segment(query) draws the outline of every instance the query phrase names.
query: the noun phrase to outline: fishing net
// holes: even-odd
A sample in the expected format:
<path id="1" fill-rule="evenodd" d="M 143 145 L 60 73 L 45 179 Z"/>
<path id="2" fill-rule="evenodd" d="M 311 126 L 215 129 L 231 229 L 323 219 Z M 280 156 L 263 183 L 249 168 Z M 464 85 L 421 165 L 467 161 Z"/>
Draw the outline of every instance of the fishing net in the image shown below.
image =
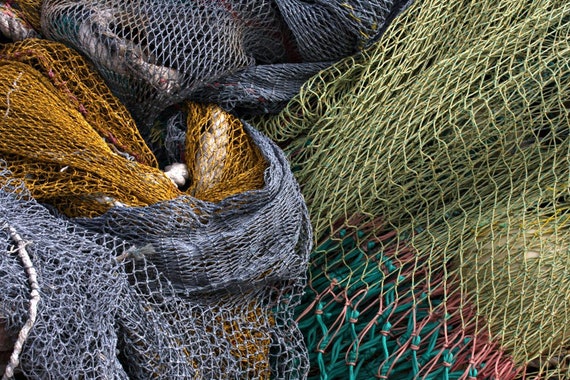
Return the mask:
<path id="1" fill-rule="evenodd" d="M 308 367 L 306 349 L 293 315 L 305 282 L 306 263 L 313 238 L 306 208 L 283 152 L 266 137 L 216 106 L 187 102 L 181 105 L 177 119 L 182 120 L 183 146 L 178 147 L 178 175 L 160 170 L 155 158 L 140 136 L 129 114 L 79 54 L 54 41 L 31 39 L 1 46 L 0 55 L 0 131 L 0 155 L 5 162 L 0 177 L 0 225 L 4 234 L 1 262 L 0 336 L 18 349 L 18 332 L 29 331 L 20 356 L 20 368 L 25 378 L 162 378 L 167 379 L 212 378 L 293 379 L 305 377 Z M 37 296 L 31 298 L 27 272 L 30 266 L 37 272 Z M 29 266 L 14 253 L 28 248 Z M 28 314 L 37 318 L 26 330 Z M 37 312 L 28 312 L 32 307 L 38 297 Z"/>
<path id="2" fill-rule="evenodd" d="M 278 287 L 279 281 L 262 281 L 263 274 L 257 273 L 255 281 L 240 287 L 240 281 L 245 275 L 235 275 L 235 287 L 212 288 L 209 292 L 194 290 L 191 295 L 182 296 L 151 261 L 154 254 L 167 253 L 168 243 L 155 241 L 141 248 L 126 249 L 125 243 L 108 235 L 97 235 L 53 216 L 43 207 L 31 200 L 20 182 L 10 180 L 0 192 L 3 234 L 1 263 L 2 273 L 0 283 L 2 287 L 0 317 L 13 340 L 26 321 L 30 300 L 30 290 L 25 269 L 14 251 L 19 242 L 24 242 L 38 274 L 40 300 L 36 318 L 21 355 L 19 368 L 26 378 L 133 378 L 138 379 L 169 378 L 296 378 L 303 377 L 306 369 L 302 339 L 285 305 L 297 303 L 287 290 L 295 289 L 289 275 L 295 270 L 293 260 L 289 258 L 289 266 L 281 268 L 283 286 Z M 224 279 L 227 283 L 232 274 L 225 272 Z M 273 263 L 274 279 L 279 266 Z M 10 230 L 17 231 L 18 237 L 11 236 Z M 9 173 L 5 170 L 1 173 L 5 179 Z M 275 287 L 260 287 L 261 283 Z"/>
<path id="3" fill-rule="evenodd" d="M 113 259 L 112 251 L 121 249 L 122 244 L 110 238 L 105 239 L 108 248 L 96 243 L 95 237 L 81 229 L 77 229 L 50 215 L 47 210 L 30 199 L 22 183 L 9 179 L 0 191 L 1 214 L 0 219 L 1 232 L 0 279 L 0 317 L 13 340 L 23 328 L 27 320 L 37 314 L 28 340 L 21 353 L 19 369 L 31 378 L 61 377 L 66 378 L 127 378 L 116 357 L 117 335 L 114 328 L 116 311 L 127 284 L 123 276 L 118 276 L 119 266 Z M 27 272 L 28 268 L 17 251 L 25 251 L 37 272 L 36 288 L 32 286 L 32 277 Z M 38 290 L 40 301 L 34 307 L 32 289 Z M 9 178 L 9 172 L 3 168 L 0 174 L 4 180 Z"/>
<path id="4" fill-rule="evenodd" d="M 15 41 L 23 40 L 24 39 L 38 36 L 38 34 L 31 24 L 27 20 L 31 15 L 25 13 L 22 9 L 26 8 L 14 8 L 8 3 L 0 2 L 0 41 L 5 38 Z M 29 18 L 33 19 L 33 16 Z"/>
<path id="5" fill-rule="evenodd" d="M 0 111 L 3 116 L 0 127 L 5 137 L 0 144 L 0 149 L 14 175 L 23 179 L 35 198 L 55 205 L 69 216 L 101 214 L 114 204 L 140 206 L 174 198 L 183 194 L 157 166 L 156 159 L 143 141 L 127 111 L 109 91 L 98 75 L 90 71 L 84 59 L 78 54 L 58 43 L 32 39 L 5 46 L 0 52 L 1 86 L 7 100 Z M 207 201 L 218 201 L 232 194 L 259 188 L 263 185 L 263 172 L 266 167 L 266 160 L 245 131 L 239 120 L 215 107 L 188 103 L 184 108 L 185 121 L 184 140 L 179 159 L 188 158 L 191 180 L 185 192 Z M 32 108 L 29 99 L 37 99 Z M 30 130 L 38 131 L 30 137 Z"/>
<path id="6" fill-rule="evenodd" d="M 286 148 L 308 205 L 318 244 L 311 257 L 309 289 L 297 314 L 311 354 L 311 378 L 464 378 L 569 378 L 567 349 L 569 345 L 568 218 L 570 59 L 570 5 L 564 1 L 447 2 L 428 0 L 412 5 L 386 32 L 376 46 L 345 60 L 310 80 L 279 116 L 255 120 L 257 125 Z"/>
<path id="7" fill-rule="evenodd" d="M 377 38 L 387 20 L 408 2 L 397 0 L 351 1 L 316 1 L 308 2 L 296 0 L 262 1 L 218 1 L 152 0 L 136 2 L 115 0 L 97 1 L 47 1 L 42 2 L 41 15 L 42 32 L 49 38 L 67 43 L 90 58 L 115 93 L 133 114 L 145 138 L 156 116 L 167 107 L 184 99 L 213 102 L 225 109 L 243 112 L 273 112 L 281 109 L 292 96 L 297 93 L 302 83 L 332 62 L 355 52 Z"/>

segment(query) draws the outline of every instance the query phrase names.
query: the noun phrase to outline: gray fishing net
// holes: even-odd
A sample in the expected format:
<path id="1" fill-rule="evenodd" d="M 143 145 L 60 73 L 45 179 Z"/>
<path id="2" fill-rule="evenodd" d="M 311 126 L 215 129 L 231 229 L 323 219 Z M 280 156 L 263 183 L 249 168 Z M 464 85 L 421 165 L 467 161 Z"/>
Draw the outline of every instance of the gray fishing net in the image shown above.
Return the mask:
<path id="1" fill-rule="evenodd" d="M 114 91 L 132 112 L 143 131 L 150 126 L 157 115 L 167 107 L 184 99 L 215 102 L 227 110 L 238 110 L 242 112 L 273 112 L 282 108 L 288 99 L 297 93 L 302 83 L 332 62 L 355 52 L 367 45 L 379 36 L 385 23 L 409 1 L 392 0 L 359 1 L 241 0 L 223 1 L 149 0 L 141 1 L 105 0 L 47 0 L 42 3 L 41 19 L 43 33 L 49 38 L 69 44 L 89 57 Z"/>
<path id="2" fill-rule="evenodd" d="M 18 241 L 8 231 L 16 231 L 25 245 L 38 276 L 39 301 L 36 318 L 21 354 L 19 367 L 26 378 L 145 379 L 266 379 L 270 378 L 293 379 L 305 377 L 308 370 L 307 351 L 292 314 L 304 287 L 306 266 L 312 238 L 306 207 L 281 150 L 258 132 L 246 126 L 248 133 L 267 161 L 263 188 L 236 194 L 216 203 L 185 196 L 144 207 L 116 207 L 99 217 L 66 219 L 32 200 L 21 182 L 9 179 L 12 174 L 6 170 L 0 171 L 0 223 L 2 238 L 0 242 L 0 325 L 0 335 L 14 342 L 29 316 L 31 291 L 26 270 L 16 252 Z"/>
<path id="3" fill-rule="evenodd" d="M 283 153 L 253 128 L 246 128 L 264 155 L 269 165 L 264 177 L 265 186 L 261 190 L 242 193 L 238 196 L 228 197 L 217 203 L 206 202 L 190 197 L 184 197 L 134 210 L 127 207 L 116 207 L 100 217 L 77 219 L 78 223 L 119 237 L 136 246 L 145 246 L 149 258 L 174 286 L 189 296 L 203 296 L 213 291 L 242 294 L 296 277 L 303 271 L 306 258 L 297 252 L 309 252 L 310 225 L 303 201 Z M 229 264 L 220 268 L 220 262 Z"/>
<path id="4" fill-rule="evenodd" d="M 29 309 L 32 291 L 24 265 L 16 253 L 19 241 L 23 241 L 38 276 L 40 300 L 37 307 L 37 317 L 20 357 L 20 370 L 29 378 L 64 378 L 68 379 L 77 378 L 110 379 L 127 377 L 116 355 L 118 338 L 114 325 L 122 299 L 127 292 L 127 281 L 120 266 L 113 258 L 113 252 L 122 250 L 124 245 L 117 240 L 109 237 L 104 238 L 104 245 L 99 243 L 96 236 L 50 215 L 46 209 L 29 198 L 21 182 L 11 181 L 0 189 L 0 301 L 0 319 L 5 327 L 5 333 L 13 343 L 30 315 Z M 0 170 L 0 176 L 5 179 L 11 174 L 5 170 Z M 17 233 L 21 240 L 11 235 L 11 231 Z"/>

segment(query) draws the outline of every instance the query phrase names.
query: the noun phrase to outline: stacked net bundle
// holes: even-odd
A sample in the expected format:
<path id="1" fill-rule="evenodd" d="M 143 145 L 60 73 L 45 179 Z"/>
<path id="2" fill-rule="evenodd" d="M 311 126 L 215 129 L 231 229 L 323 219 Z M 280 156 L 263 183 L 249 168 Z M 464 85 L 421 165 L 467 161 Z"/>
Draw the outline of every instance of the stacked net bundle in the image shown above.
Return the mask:
<path id="1" fill-rule="evenodd" d="M 568 378 L 567 350 L 569 345 L 568 220 L 570 53 L 570 6 L 562 0 L 453 3 L 430 0 L 412 5 L 387 31 L 377 44 L 356 57 L 345 60 L 310 80 L 279 116 L 255 121 L 273 139 L 286 144 L 297 179 L 302 184 L 318 243 L 311 257 L 309 291 L 297 313 L 312 356 L 312 378 L 438 378 Z"/>
<path id="2" fill-rule="evenodd" d="M 96 1 L 57 1 L 43 1 L 41 11 L 42 31 L 46 37 L 67 43 L 89 57 L 115 93 L 129 107 L 146 138 L 153 122 L 160 112 L 184 99 L 213 102 L 225 109 L 243 112 L 273 112 L 280 109 L 299 89 L 303 82 L 334 61 L 354 53 L 379 36 L 386 21 L 405 6 L 407 2 L 395 0 L 357 1 L 317 1 L 309 3 L 297 0 L 261 1 L 242 0 L 213 2 L 203 0 L 190 2 L 182 0 L 153 0 L 134 2 L 116 0 Z"/>
<path id="3" fill-rule="evenodd" d="M 144 254 L 134 256 L 134 281 L 152 309 L 161 308 L 157 314 L 152 313 L 151 318 L 165 318 L 170 322 L 199 317 L 196 323 L 212 335 L 232 338 L 233 343 L 224 347 L 217 343 L 208 343 L 199 359 L 200 378 L 267 378 L 271 377 L 296 379 L 306 377 L 307 365 L 303 340 L 293 319 L 294 307 L 299 303 L 312 237 L 307 212 L 284 155 L 276 146 L 253 129 L 248 128 L 248 133 L 264 155 L 268 167 L 263 176 L 263 187 L 256 191 L 248 191 L 227 197 L 216 203 L 206 202 L 196 198 L 182 197 L 142 208 L 115 207 L 100 217 L 75 220 L 84 227 L 116 236 L 141 249 Z M 133 364 L 133 368 L 143 371 L 138 378 L 147 378 L 168 365 L 171 359 L 158 354 L 156 344 L 127 356 L 139 358 Z M 175 292 L 203 306 L 199 311 L 187 312 L 179 297 L 174 298 L 175 305 L 171 310 L 161 307 L 162 299 Z M 156 273 L 170 280 L 171 290 L 159 284 L 148 284 L 146 261 L 153 263 Z M 129 313 L 128 321 L 136 324 L 141 316 Z M 169 372 L 165 378 L 171 378 L 176 372 Z M 149 343 L 142 342 L 141 347 L 148 347 Z M 139 310 L 144 315 L 149 311 Z"/>
<path id="4" fill-rule="evenodd" d="M 292 313 L 300 301 L 312 237 L 306 206 L 283 152 L 266 137 L 216 106 L 185 102 L 177 116 L 184 139 L 172 139 L 181 172 L 160 171 L 155 157 L 142 140 L 131 117 L 80 55 L 59 43 L 32 39 L 0 46 L 1 134 L 0 153 L 6 168 L 0 176 L 1 194 L 7 194 L 2 208 L 11 211 L 1 214 L 8 224 L 18 227 L 23 239 L 45 249 L 30 253 L 38 271 L 40 300 L 37 319 L 20 355 L 20 368 L 25 378 L 97 378 L 170 379 L 209 378 L 295 379 L 305 377 L 308 370 L 307 352 Z M 27 280 L 7 237 L 6 249 L 1 251 L 2 290 L 8 289 L 0 304 L 0 336 L 11 339 L 17 335 L 27 314 Z M 62 333 L 48 334 L 42 323 L 49 318 L 49 328 Z M 51 214 L 35 200 L 50 206 Z"/>
<path id="5" fill-rule="evenodd" d="M 162 202 L 142 208 L 116 207 L 101 216 L 87 219 L 76 219 L 77 223 L 119 237 L 132 244 L 150 249 L 149 258 L 172 283 L 187 295 L 218 290 L 241 294 L 263 286 L 293 278 L 303 271 L 304 253 L 309 251 L 311 231 L 303 200 L 285 159 L 280 150 L 267 139 L 253 129 L 248 128 L 249 134 L 264 154 L 269 165 L 264 174 L 264 186 L 260 189 L 236 194 L 214 203 L 187 196 L 183 196 L 168 202 Z"/>

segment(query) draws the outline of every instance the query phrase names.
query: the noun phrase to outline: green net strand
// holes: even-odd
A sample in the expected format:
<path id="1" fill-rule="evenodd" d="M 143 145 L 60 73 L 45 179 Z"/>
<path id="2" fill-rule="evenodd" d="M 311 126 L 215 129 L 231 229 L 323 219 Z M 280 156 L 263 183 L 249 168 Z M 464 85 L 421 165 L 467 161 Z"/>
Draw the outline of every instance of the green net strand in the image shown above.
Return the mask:
<path id="1" fill-rule="evenodd" d="M 309 379 L 361 379 L 368 378 L 401 379 L 419 378 L 426 379 L 458 379 L 488 374 L 495 367 L 510 369 L 503 378 L 513 378 L 516 373 L 507 355 L 492 357 L 489 350 L 478 357 L 474 353 L 494 346 L 486 336 L 463 329 L 460 318 L 450 315 L 461 305 L 461 300 L 447 300 L 443 291 L 442 276 L 433 276 L 430 283 L 414 287 L 414 277 L 423 277 L 413 271 L 414 255 L 407 252 L 397 233 L 383 233 L 380 220 L 365 224 L 360 219 L 358 227 L 343 227 L 324 238 L 314 251 L 309 272 L 311 276 L 310 287 L 297 311 L 299 326 L 305 337 L 313 367 Z"/>

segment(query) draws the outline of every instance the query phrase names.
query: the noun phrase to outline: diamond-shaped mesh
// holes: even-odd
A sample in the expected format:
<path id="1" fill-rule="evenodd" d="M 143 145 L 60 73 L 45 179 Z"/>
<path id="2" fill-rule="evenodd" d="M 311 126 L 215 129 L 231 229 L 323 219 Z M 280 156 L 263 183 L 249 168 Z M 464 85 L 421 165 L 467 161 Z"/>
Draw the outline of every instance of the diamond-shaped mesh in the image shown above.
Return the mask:
<path id="1" fill-rule="evenodd" d="M 357 51 L 379 35 L 392 10 L 400 8 L 403 2 L 390 0 L 360 1 L 306 1 L 294 0 L 263 1 L 240 0 L 224 1 L 148 0 L 135 2 L 119 0 L 47 0 L 42 3 L 42 30 L 47 37 L 69 44 L 90 58 L 112 89 L 132 112 L 145 137 L 156 116 L 167 107 L 184 99 L 199 101 L 215 102 L 227 110 L 239 110 L 243 112 L 269 112 L 279 110 L 299 89 L 302 83 L 330 63 Z"/>
<path id="2" fill-rule="evenodd" d="M 30 39 L 0 46 L 0 91 L 5 95 L 0 103 L 0 156 L 3 160 L 0 175 L 0 353 L 20 350 L 18 334 L 29 330 L 16 366 L 26 378 L 159 379 L 229 378 L 294 379 L 305 377 L 308 367 L 306 348 L 292 314 L 300 301 L 312 235 L 305 204 L 282 150 L 253 128 L 216 106 L 186 102 L 180 109 L 185 138 L 181 151 L 189 176 L 180 189 L 157 167 L 156 159 L 141 138 L 129 114 L 79 54 L 61 44 L 45 40 Z M 30 267 L 37 272 L 37 285 L 27 271 Z M 24 249 L 30 258 L 30 266 L 19 255 Z M 38 291 L 39 303 L 35 306 L 32 288 Z M 1 366 L 14 363 L 0 355 Z"/>
<path id="3" fill-rule="evenodd" d="M 377 45 L 313 77 L 278 117 L 261 119 L 257 125 L 275 140 L 285 143 L 308 206 L 319 244 L 311 256 L 309 289 L 298 317 L 311 354 L 312 378 L 459 379 L 569 378 L 568 350 L 570 346 L 569 287 L 570 243 L 568 181 L 570 174 L 569 100 L 570 96 L 570 3 L 557 0 L 527 1 L 523 0 L 455 2 L 428 0 L 415 3 L 390 26 Z"/>

